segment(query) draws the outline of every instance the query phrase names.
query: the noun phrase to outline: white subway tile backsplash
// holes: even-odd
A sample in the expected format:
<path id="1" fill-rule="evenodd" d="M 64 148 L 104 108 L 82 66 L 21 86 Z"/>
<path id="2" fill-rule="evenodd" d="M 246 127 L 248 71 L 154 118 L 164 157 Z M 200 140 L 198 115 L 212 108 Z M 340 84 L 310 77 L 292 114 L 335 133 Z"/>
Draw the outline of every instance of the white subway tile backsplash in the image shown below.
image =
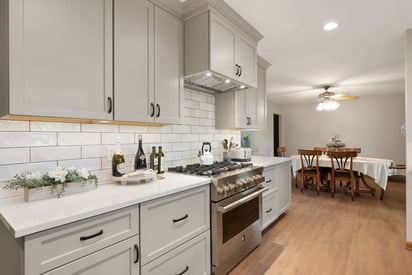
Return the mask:
<path id="1" fill-rule="evenodd" d="M 52 146 L 57 144 L 57 133 L 33 132 L 0 132 L 0 147 L 18 147 L 41 146 Z"/>
<path id="2" fill-rule="evenodd" d="M 84 145 L 101 144 L 101 134 L 99 133 L 63 133 L 59 132 L 58 135 L 58 144 L 59 146 L 72 145 Z"/>
<path id="3" fill-rule="evenodd" d="M 135 143 L 135 138 L 133 133 L 102 133 L 102 144 L 116 144 L 117 137 L 120 137 L 120 143 L 122 144 L 126 144 Z"/>
<path id="4" fill-rule="evenodd" d="M 69 132 L 79 132 L 80 130 L 80 124 L 78 123 L 67 123 L 51 122 L 31 121 L 30 124 L 30 130 L 33 131 L 40 131 Z"/>
<path id="5" fill-rule="evenodd" d="M 16 164 L 6 165 L 0 166 L 0 181 L 10 180 L 12 178 L 16 175 L 28 171 L 26 172 L 31 172 L 38 171 L 42 173 L 49 172 L 47 171 L 53 170 L 57 167 L 57 163 L 58 162 L 55 161 L 51 162 L 42 162 L 34 163 Z"/>
<path id="6" fill-rule="evenodd" d="M 148 159 L 153 145 L 157 148 L 162 145 L 165 156 L 165 163 L 166 167 L 199 162 L 197 154 L 201 147 L 203 141 L 210 141 L 212 145 L 212 151 L 217 161 L 221 156 L 222 148 L 221 141 L 225 138 L 229 139 L 233 135 L 235 143 L 240 140 L 240 130 L 220 130 L 214 128 L 215 112 L 215 96 L 197 91 L 185 90 L 184 99 L 185 106 L 182 125 L 154 126 L 139 126 L 100 124 L 62 123 L 56 122 L 0 120 L 0 180 L 8 180 L 16 174 L 26 171 L 40 170 L 44 172 L 55 169 L 58 164 L 67 167 L 85 168 L 91 170 L 98 178 L 100 183 L 111 181 L 111 157 L 108 149 L 113 149 L 117 136 L 120 136 L 121 148 L 125 157 L 127 170 L 132 172 L 138 140 L 138 135 L 142 133 L 143 141 L 143 149 Z M 5 196 L 13 196 L 9 191 L 6 195 L 0 192 L 0 199 Z"/>
<path id="7" fill-rule="evenodd" d="M 144 133 L 148 132 L 148 126 L 135 126 L 123 125 L 119 125 L 119 132 L 134 133 Z"/>
<path id="8" fill-rule="evenodd" d="M 107 132 L 111 133 L 120 131 L 119 130 L 119 125 L 98 124 L 97 124 L 81 124 L 81 131 L 84 132 L 97 132 L 102 133 Z"/>
<path id="9" fill-rule="evenodd" d="M 81 147 L 79 146 L 61 146 L 59 147 L 37 147 L 31 148 L 31 161 L 34 162 L 57 160 L 76 159 L 80 158 L 81 156 Z"/>
<path id="10" fill-rule="evenodd" d="M 0 149 L 0 165 L 9 164 L 13 164 L 30 162 L 30 152 L 29 148 L 8 148 L 4 149 Z"/>
<path id="11" fill-rule="evenodd" d="M 0 131 L 29 131 L 30 129 L 29 125 L 29 121 L 22 121 L 6 120 L 0 119 Z"/>
<path id="12" fill-rule="evenodd" d="M 182 134 L 161 134 L 161 141 L 162 143 L 169 142 L 178 142 L 182 141 Z"/>
<path id="13" fill-rule="evenodd" d="M 65 168 L 74 167 L 80 169 L 85 168 L 90 171 L 94 170 L 98 170 L 101 169 L 101 162 L 100 158 L 93 158 L 89 159 L 82 159 L 68 160 L 64 160 L 58 161 L 58 165 Z"/>

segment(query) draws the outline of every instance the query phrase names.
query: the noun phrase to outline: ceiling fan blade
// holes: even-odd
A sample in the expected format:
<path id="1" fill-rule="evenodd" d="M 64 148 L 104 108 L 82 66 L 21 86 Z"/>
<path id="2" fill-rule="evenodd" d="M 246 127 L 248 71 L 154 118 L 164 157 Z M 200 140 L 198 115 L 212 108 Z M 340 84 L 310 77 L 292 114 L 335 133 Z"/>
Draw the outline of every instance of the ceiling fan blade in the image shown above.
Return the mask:
<path id="1" fill-rule="evenodd" d="M 344 94 L 336 94 L 331 97 L 331 98 L 335 100 L 342 100 L 340 101 L 349 100 L 357 100 L 361 97 L 357 96 L 352 96 Z"/>

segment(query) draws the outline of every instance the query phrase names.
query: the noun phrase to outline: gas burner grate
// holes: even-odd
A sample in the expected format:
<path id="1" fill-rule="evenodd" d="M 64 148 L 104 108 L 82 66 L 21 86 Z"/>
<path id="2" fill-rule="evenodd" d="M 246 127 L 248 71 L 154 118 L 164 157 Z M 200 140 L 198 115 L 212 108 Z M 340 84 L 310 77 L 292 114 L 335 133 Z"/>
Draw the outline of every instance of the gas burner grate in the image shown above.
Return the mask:
<path id="1" fill-rule="evenodd" d="M 190 164 L 184 167 L 183 166 L 169 167 L 168 170 L 170 172 L 174 172 L 194 175 L 207 176 L 216 176 L 229 171 L 232 171 L 247 167 L 252 166 L 252 163 L 241 163 L 241 164 L 234 162 L 216 162 L 210 165 L 201 165 L 200 163 Z"/>

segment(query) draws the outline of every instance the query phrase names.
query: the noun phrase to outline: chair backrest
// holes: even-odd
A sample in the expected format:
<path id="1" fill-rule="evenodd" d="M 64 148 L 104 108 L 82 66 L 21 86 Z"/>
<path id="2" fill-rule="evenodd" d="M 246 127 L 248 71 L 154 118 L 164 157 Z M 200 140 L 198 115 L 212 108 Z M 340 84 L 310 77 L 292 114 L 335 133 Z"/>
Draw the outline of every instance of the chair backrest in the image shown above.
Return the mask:
<path id="1" fill-rule="evenodd" d="M 343 152 L 356 152 L 358 154 L 362 153 L 361 152 L 361 148 L 349 148 L 343 147 L 345 148 L 338 148 L 338 150 L 336 151 Z"/>
<path id="2" fill-rule="evenodd" d="M 313 150 L 299 149 L 298 152 L 299 156 L 300 155 L 302 170 L 312 170 L 316 169 L 317 172 L 319 172 L 319 160 L 318 158 L 321 153 L 321 152 L 317 150 Z"/>
<path id="3" fill-rule="evenodd" d="M 332 175 L 334 175 L 336 171 L 340 173 L 344 172 L 348 172 L 353 173 L 353 158 L 357 156 L 358 153 L 355 151 L 329 151 L 327 155 L 331 157 Z"/>
<path id="4" fill-rule="evenodd" d="M 286 155 L 285 156 L 286 151 L 286 147 L 278 147 L 277 150 L 277 156 L 281 157 L 285 157 Z"/>
<path id="5" fill-rule="evenodd" d="M 314 147 L 314 150 L 319 151 L 322 153 L 326 153 L 328 150 L 328 148 L 326 147 Z"/>

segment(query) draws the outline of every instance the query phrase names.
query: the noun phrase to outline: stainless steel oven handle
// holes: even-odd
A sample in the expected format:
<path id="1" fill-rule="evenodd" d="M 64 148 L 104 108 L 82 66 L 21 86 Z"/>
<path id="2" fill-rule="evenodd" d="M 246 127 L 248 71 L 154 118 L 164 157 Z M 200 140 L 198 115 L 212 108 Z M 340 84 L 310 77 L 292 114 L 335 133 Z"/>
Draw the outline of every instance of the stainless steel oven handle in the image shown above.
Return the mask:
<path id="1" fill-rule="evenodd" d="M 217 207 L 217 211 L 220 212 L 225 213 L 237 207 L 242 204 L 251 200 L 257 197 L 262 193 L 269 189 L 268 187 L 264 187 L 236 201 L 225 206 L 219 206 Z"/>

